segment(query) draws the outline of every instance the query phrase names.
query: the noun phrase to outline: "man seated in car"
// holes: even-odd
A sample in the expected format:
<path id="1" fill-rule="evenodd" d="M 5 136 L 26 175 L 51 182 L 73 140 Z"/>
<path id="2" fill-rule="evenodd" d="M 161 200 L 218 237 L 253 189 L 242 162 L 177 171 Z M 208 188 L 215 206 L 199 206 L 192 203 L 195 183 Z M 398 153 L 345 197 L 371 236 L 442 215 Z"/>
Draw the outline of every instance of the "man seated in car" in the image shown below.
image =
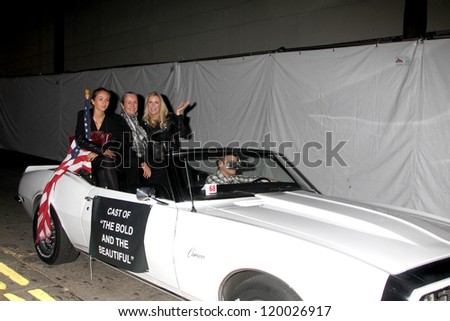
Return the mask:
<path id="1" fill-rule="evenodd" d="M 246 176 L 237 174 L 237 170 L 239 166 L 238 158 L 233 155 L 227 155 L 222 158 L 220 158 L 216 161 L 218 168 L 217 172 L 208 176 L 206 180 L 206 184 L 229 184 L 250 183 L 260 178 L 264 179 L 259 176 Z M 266 179 L 264 180 L 269 181 L 271 180 Z"/>

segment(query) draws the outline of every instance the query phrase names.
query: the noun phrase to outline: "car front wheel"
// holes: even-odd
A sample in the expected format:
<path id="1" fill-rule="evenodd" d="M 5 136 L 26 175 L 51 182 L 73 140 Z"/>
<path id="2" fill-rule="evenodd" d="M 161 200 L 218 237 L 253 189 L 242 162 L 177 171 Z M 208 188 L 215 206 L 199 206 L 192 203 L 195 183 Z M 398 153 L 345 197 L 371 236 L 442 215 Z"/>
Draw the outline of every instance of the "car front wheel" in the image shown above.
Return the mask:
<path id="1" fill-rule="evenodd" d="M 245 280 L 234 288 L 228 299 L 234 301 L 300 301 L 301 299 L 291 288 L 284 284 L 280 284 L 277 280 L 267 275 L 262 274 L 251 277 Z"/>
<path id="2" fill-rule="evenodd" d="M 35 245 L 35 249 L 37 254 L 42 261 L 50 265 L 54 265 L 66 263 L 74 261 L 79 256 L 79 252 L 74 248 L 61 225 L 59 220 L 52 207 L 50 211 L 51 215 L 51 236 L 47 239 L 41 239 L 36 243 L 37 229 L 38 208 L 35 214 L 33 222 L 33 234 Z"/>

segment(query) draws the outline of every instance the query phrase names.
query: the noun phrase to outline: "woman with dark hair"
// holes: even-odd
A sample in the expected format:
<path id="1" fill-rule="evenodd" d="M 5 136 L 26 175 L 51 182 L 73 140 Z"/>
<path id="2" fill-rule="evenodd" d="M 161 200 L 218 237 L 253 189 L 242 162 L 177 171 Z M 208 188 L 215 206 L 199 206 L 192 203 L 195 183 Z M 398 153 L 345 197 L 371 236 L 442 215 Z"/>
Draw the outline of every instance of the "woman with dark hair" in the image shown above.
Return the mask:
<path id="1" fill-rule="evenodd" d="M 77 143 L 80 148 L 90 151 L 87 157 L 92 166 L 92 173 L 96 182 L 96 185 L 110 189 L 119 190 L 120 188 L 117 175 L 115 159 L 116 155 L 111 142 L 116 140 L 119 134 L 118 127 L 118 115 L 115 114 L 111 115 L 105 113 L 109 105 L 111 95 L 110 91 L 102 87 L 93 90 L 90 100 L 92 108 L 87 112 L 84 110 L 79 111 L 77 117 L 77 123 L 75 133 Z M 98 141 L 94 141 L 91 134 L 98 131 L 111 134 L 110 142 Z"/>

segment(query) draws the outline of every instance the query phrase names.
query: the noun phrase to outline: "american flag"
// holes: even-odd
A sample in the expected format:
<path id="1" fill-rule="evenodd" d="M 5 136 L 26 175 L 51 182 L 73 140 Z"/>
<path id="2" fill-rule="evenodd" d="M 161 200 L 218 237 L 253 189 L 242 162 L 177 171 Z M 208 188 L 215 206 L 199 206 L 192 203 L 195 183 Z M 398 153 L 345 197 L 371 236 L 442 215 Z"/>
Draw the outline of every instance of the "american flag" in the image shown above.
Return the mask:
<path id="1" fill-rule="evenodd" d="M 52 196 L 59 178 L 60 178 L 68 171 L 76 173 L 83 169 L 91 173 L 91 163 L 87 158 L 89 151 L 80 148 L 77 144 L 76 139 L 73 139 L 66 157 L 56 169 L 50 179 L 47 183 L 44 189 L 40 203 L 37 220 L 36 244 L 40 242 L 41 239 L 49 240 L 51 236 L 51 223 L 50 206 L 52 203 Z M 87 92 L 84 109 L 84 125 L 86 138 L 90 139 L 90 125 L 89 96 Z"/>

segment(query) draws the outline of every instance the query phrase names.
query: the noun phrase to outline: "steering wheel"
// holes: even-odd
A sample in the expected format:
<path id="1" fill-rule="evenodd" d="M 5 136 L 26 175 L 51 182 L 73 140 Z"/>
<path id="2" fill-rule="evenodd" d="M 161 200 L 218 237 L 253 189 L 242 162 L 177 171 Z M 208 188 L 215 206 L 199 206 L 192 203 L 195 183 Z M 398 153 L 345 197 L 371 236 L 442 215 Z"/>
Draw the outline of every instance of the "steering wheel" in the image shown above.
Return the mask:
<path id="1" fill-rule="evenodd" d="M 252 183 L 265 182 L 271 182 L 271 180 L 265 177 L 260 177 L 258 178 L 253 181 L 252 182 Z"/>

